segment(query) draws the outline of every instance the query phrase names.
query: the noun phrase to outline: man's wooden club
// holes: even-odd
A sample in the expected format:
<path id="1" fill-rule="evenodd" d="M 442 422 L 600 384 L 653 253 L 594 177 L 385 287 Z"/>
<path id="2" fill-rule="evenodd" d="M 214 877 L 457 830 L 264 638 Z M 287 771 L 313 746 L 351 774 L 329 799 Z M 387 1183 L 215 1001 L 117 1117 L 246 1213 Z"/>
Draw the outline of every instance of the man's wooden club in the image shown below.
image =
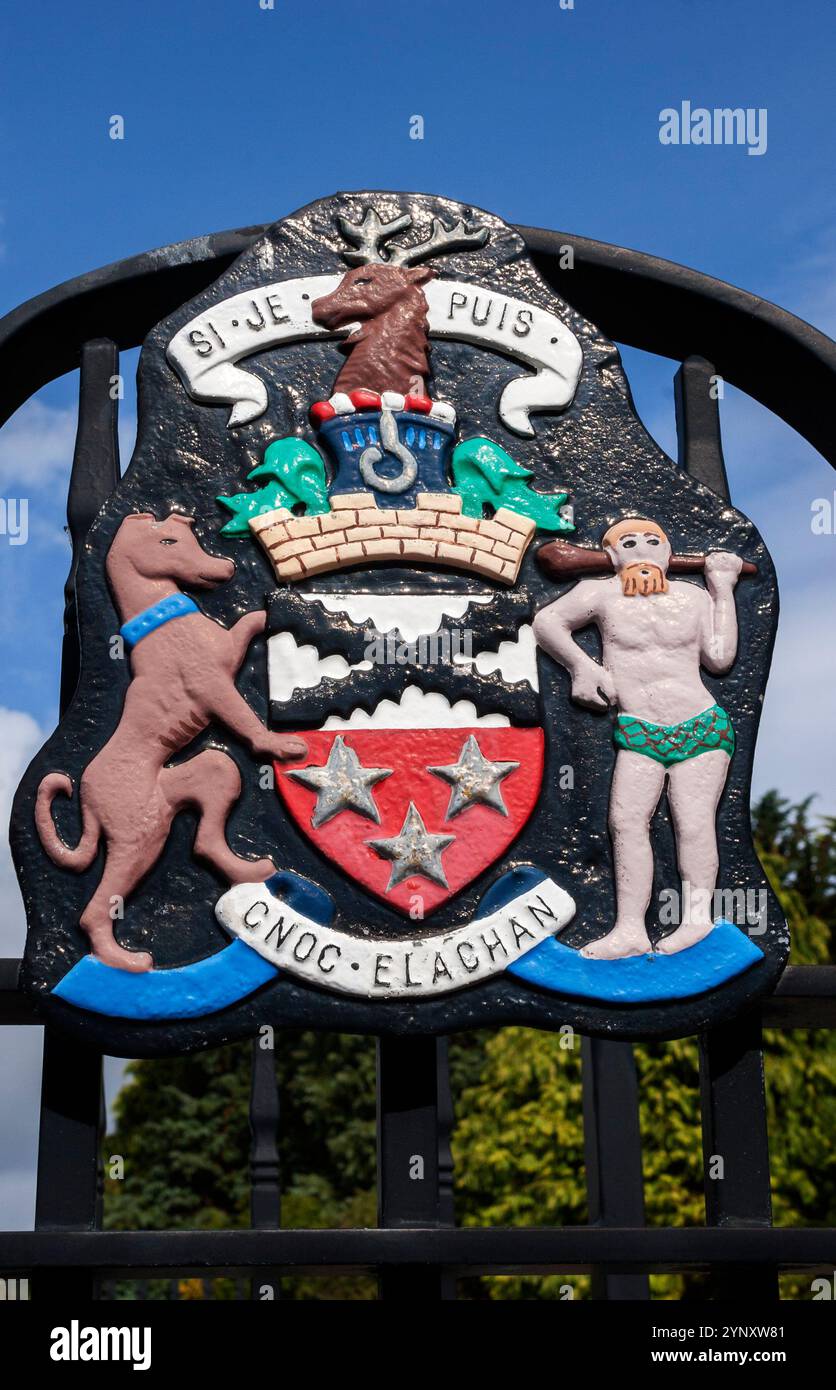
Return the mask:
<path id="1" fill-rule="evenodd" d="M 537 561 L 543 571 L 551 578 L 561 580 L 588 575 L 601 575 L 614 573 L 611 558 L 605 550 L 579 546 L 563 540 L 553 540 L 541 546 L 537 552 Z M 700 573 L 705 569 L 705 554 L 689 555 L 671 555 L 668 570 L 670 574 Z M 753 575 L 757 573 L 757 566 L 745 560 L 742 565 L 741 575 Z"/>

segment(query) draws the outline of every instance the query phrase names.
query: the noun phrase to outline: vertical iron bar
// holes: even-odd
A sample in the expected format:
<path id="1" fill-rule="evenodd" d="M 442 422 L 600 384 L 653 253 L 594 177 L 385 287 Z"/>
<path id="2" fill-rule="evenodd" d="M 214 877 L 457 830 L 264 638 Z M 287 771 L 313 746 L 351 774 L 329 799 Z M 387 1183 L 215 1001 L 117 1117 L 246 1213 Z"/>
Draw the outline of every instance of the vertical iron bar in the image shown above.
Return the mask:
<path id="1" fill-rule="evenodd" d="M 715 1226 L 769 1226 L 772 1219 L 765 1086 L 760 1018 L 752 1014 L 705 1033 L 700 1040 L 700 1074 L 706 1223 Z M 680 465 L 691 475 L 729 501 L 729 488 L 722 448 L 717 379 L 713 365 L 702 357 L 691 357 L 684 362 L 675 376 L 675 398 Z M 724 1271 L 711 1276 L 712 1295 L 719 1299 L 772 1301 L 778 1298 L 777 1272 L 772 1268 L 760 1267 Z"/>
<path id="2" fill-rule="evenodd" d="M 105 1157 L 101 1145 L 99 1145 L 97 1154 L 96 1193 L 96 1203 L 94 1224 L 96 1228 L 100 1228 L 103 1224 L 105 1184 Z M 107 1112 L 104 1079 L 100 1091 L 99 1122 L 99 1133 L 103 1138 L 107 1133 Z"/>
<path id="3" fill-rule="evenodd" d="M 455 1215 L 453 1173 L 453 1161 L 451 1141 L 455 1118 L 449 1070 L 449 1043 L 447 1037 L 438 1039 L 437 1052 L 438 1122 L 439 1130 L 438 1161 L 438 1201 L 439 1223 L 443 1226 L 455 1228 Z M 441 1283 L 441 1298 L 446 1301 L 455 1300 L 457 1287 L 455 1275 L 443 1272 Z"/>
<path id="4" fill-rule="evenodd" d="M 67 504 L 67 517 L 72 546 L 72 559 L 65 587 L 64 637 L 62 652 L 60 705 L 62 713 L 67 709 L 77 684 L 79 671 L 79 637 L 75 586 L 79 563 L 87 534 L 100 509 L 120 480 L 118 433 L 118 400 L 112 387 L 119 374 L 119 356 L 115 343 L 107 339 L 96 339 L 84 344 L 81 360 L 78 423 Z"/>
<path id="5" fill-rule="evenodd" d="M 273 1048 L 261 1047 L 261 1038 L 258 1034 L 253 1041 L 251 1069 L 250 1121 L 251 1141 L 249 1162 L 251 1194 L 250 1205 L 252 1229 L 279 1229 L 281 1220 L 281 1196 L 278 1142 L 280 1103 Z M 266 1273 L 251 1282 L 251 1298 L 260 1302 L 263 1289 L 270 1287 L 274 1301 L 280 1297 L 280 1282 L 277 1275 L 273 1277 Z"/>
<path id="6" fill-rule="evenodd" d="M 378 1218 L 381 1228 L 439 1225 L 439 1110 L 438 1087 L 439 1061 L 437 1039 L 429 1037 L 380 1037 L 377 1046 Z M 428 1264 L 387 1271 L 380 1275 L 380 1297 L 388 1301 L 437 1301 L 442 1295 L 443 1270 Z"/>
<path id="7" fill-rule="evenodd" d="M 96 1228 L 101 1206 L 99 1154 L 103 1078 L 101 1054 L 45 1026 L 44 1032 L 35 1229 L 88 1230 Z M 113 342 L 101 338 L 84 344 L 81 360 L 78 424 L 68 495 L 67 514 L 73 550 L 71 566 L 65 588 L 65 633 L 62 654 L 60 707 L 65 712 L 78 683 L 79 645 L 75 584 L 83 544 L 90 525 L 120 477 L 117 426 L 119 401 L 111 386 L 118 373 L 118 352 Z M 75 1302 L 93 1300 L 96 1276 L 88 1272 L 62 1270 L 38 1275 L 34 1296 Z"/>
<path id="8" fill-rule="evenodd" d="M 583 1037 L 582 1042 L 582 1063 L 585 1160 L 590 1225 L 639 1227 L 644 1225 L 643 1183 L 638 1084 L 632 1044 Z M 646 1300 L 650 1298 L 648 1277 L 643 1274 L 609 1274 L 599 1269 L 592 1274 L 592 1297 L 601 1300 Z"/>
<path id="9" fill-rule="evenodd" d="M 768 1140 L 761 1028 L 759 1018 L 754 1013 L 708 1032 L 700 1040 L 701 1095 L 706 1223 L 714 1227 L 769 1226 L 772 1220 Z M 713 1298 L 765 1302 L 778 1300 L 778 1280 L 775 1268 L 759 1266 L 725 1270 L 713 1276 L 711 1283 Z"/>
<path id="10" fill-rule="evenodd" d="M 107 1134 L 107 1112 L 103 1068 L 102 1066 L 102 1083 L 100 1089 L 100 1098 L 98 1128 L 99 1140 L 97 1147 L 96 1186 L 96 1200 L 94 1220 L 94 1228 L 99 1229 L 103 1226 L 106 1175 L 105 1170 L 105 1156 L 102 1142 Z M 102 1280 L 95 1276 L 93 1284 L 92 1297 L 96 1302 L 105 1297 Z"/>
<path id="11" fill-rule="evenodd" d="M 96 1228 L 99 1197 L 99 1125 L 102 1079 L 101 1055 L 45 1026 L 43 1056 L 35 1224 L 36 1230 L 87 1231 Z M 93 1299 L 95 1278 L 89 1271 L 58 1270 L 40 1273 L 34 1282 L 35 1298 L 61 1300 L 69 1307 L 76 1302 L 89 1302 Z"/>
<path id="12" fill-rule="evenodd" d="M 718 398 L 723 385 L 713 365 L 703 357 L 691 356 L 683 362 L 674 377 L 674 390 L 679 464 L 689 475 L 710 488 L 723 498 L 729 499 L 729 488 L 722 445 Z"/>
<path id="13" fill-rule="evenodd" d="M 449 1074 L 449 1047 L 447 1038 L 439 1038 L 437 1048 L 439 1146 L 439 1221 L 443 1226 L 455 1227 L 455 1217 L 453 1187 L 453 1164 L 451 1141 L 454 1118 L 453 1102 Z"/>

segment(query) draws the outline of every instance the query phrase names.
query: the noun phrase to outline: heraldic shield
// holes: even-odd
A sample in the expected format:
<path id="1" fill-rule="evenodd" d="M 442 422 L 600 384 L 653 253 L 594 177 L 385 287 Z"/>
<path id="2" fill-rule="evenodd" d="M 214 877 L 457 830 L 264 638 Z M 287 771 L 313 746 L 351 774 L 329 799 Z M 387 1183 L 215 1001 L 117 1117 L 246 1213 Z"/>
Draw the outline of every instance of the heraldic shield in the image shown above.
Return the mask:
<path id="1" fill-rule="evenodd" d="M 30 924 L 23 976 L 47 1018 L 119 1056 L 163 1055 L 246 1036 L 261 1024 L 404 1034 L 513 1023 L 629 1038 L 684 1035 L 730 1017 L 774 985 L 788 957 L 788 930 L 750 841 L 749 779 L 778 606 L 773 566 L 752 523 L 664 456 L 635 415 L 617 349 L 571 307 L 571 270 L 561 299 L 533 267 L 520 236 L 495 216 L 439 197 L 364 192 L 323 199 L 276 223 L 209 288 L 150 333 L 139 361 L 140 422 L 132 464 L 92 527 L 77 579 L 82 671 L 73 703 L 26 773 L 14 804 L 13 846 Z"/>

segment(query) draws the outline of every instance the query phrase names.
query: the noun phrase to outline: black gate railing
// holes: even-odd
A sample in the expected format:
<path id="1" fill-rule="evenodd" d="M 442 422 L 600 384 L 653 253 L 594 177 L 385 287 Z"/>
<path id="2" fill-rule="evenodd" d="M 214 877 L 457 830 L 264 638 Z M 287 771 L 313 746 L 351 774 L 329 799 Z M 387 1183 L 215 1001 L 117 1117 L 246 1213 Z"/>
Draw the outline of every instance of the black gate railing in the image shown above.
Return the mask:
<path id="1" fill-rule="evenodd" d="M 286 1231 L 279 1228 L 278 1103 L 272 1054 L 254 1045 L 251 1096 L 251 1230 L 114 1232 L 101 1230 L 102 1057 L 45 1027 L 35 1231 L 0 1234 L 0 1272 L 30 1278 L 33 1297 L 87 1300 L 105 1295 L 113 1280 L 234 1277 L 256 1296 L 283 1274 L 375 1271 L 384 1299 L 434 1299 L 455 1296 L 455 1275 L 591 1273 L 594 1298 L 647 1299 L 649 1272 L 709 1271 L 713 1297 L 763 1301 L 777 1298 L 780 1269 L 830 1273 L 836 1263 L 836 1229 L 772 1228 L 768 1142 L 761 1029 L 836 1028 L 836 966 L 789 967 L 774 994 L 749 1015 L 700 1037 L 703 1155 L 724 1154 L 726 1178 L 712 1182 L 705 1162 L 705 1227 L 645 1228 L 637 1079 L 631 1043 L 584 1039 L 582 1057 L 589 1225 L 569 1228 L 457 1229 L 453 1226 L 450 1133 L 452 1122 L 444 1040 L 381 1038 L 378 1043 L 378 1228 Z M 520 231 L 538 268 L 557 292 L 613 340 L 681 361 L 674 388 L 681 467 L 728 498 L 717 404 L 709 382 L 718 375 L 778 414 L 836 466 L 836 434 L 830 425 L 836 382 L 836 344 L 782 309 L 694 271 L 625 249 L 524 226 Z M 66 707 L 78 678 L 78 646 L 74 583 L 80 550 L 91 522 L 119 479 L 116 400 L 111 389 L 121 351 L 136 347 L 156 323 L 212 283 L 267 227 L 252 227 L 181 243 L 94 271 L 31 300 L 0 320 L 0 425 L 46 382 L 80 367 L 78 431 L 67 500 L 73 560 L 67 583 L 60 703 Z M 19 961 L 0 959 L 0 1024 L 40 1024 L 33 1005 L 17 989 Z M 425 1158 L 425 1181 L 408 1181 L 409 1159 L 417 1153 Z"/>

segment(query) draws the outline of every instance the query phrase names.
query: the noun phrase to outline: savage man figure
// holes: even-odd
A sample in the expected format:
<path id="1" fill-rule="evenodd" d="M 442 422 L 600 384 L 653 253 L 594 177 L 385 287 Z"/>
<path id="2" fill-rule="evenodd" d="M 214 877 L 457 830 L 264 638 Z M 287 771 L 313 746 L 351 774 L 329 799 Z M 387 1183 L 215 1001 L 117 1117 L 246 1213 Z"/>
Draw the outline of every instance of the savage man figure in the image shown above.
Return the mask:
<path id="1" fill-rule="evenodd" d="M 712 904 L 719 866 L 715 817 L 734 748 L 734 734 L 728 714 L 715 702 L 701 679 L 700 666 L 716 676 L 729 672 L 737 653 L 737 621 L 734 592 L 743 561 L 733 553 L 712 552 L 704 560 L 705 586 L 667 578 L 672 548 L 662 528 L 654 521 L 632 517 L 610 527 L 601 541 L 616 573 L 612 577 L 584 580 L 538 613 L 533 627 L 540 646 L 570 672 L 573 700 L 592 709 L 618 708 L 613 740 L 618 749 L 610 796 L 609 825 L 613 845 L 617 917 L 612 931 L 582 949 L 587 958 L 614 959 L 655 951 L 671 954 L 697 943 L 713 928 Z M 681 926 L 652 946 L 645 922 L 652 892 L 653 870 L 650 825 L 667 777 L 684 903 Z M 592 623 L 598 626 L 602 640 L 602 664 L 590 658 L 571 635 Z"/>

